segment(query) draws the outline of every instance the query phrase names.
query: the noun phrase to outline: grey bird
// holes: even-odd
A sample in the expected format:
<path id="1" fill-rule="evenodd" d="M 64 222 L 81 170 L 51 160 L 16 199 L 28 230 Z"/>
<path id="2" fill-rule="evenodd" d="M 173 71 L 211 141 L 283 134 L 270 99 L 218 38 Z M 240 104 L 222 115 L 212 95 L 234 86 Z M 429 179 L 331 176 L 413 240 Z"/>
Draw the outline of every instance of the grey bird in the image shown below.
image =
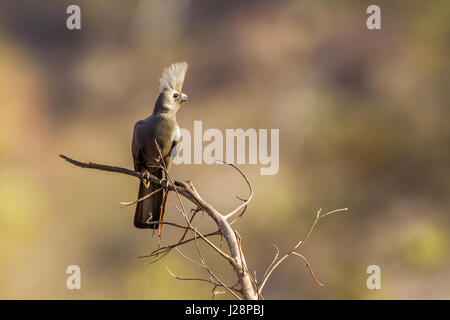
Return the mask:
<path id="1" fill-rule="evenodd" d="M 188 66 L 187 62 L 182 62 L 173 64 L 164 70 L 160 82 L 160 90 L 154 108 L 153 113 L 145 119 L 138 121 L 134 127 L 132 142 L 132 153 L 135 171 L 153 175 L 160 179 L 164 186 L 168 183 L 166 175 L 160 165 L 164 165 L 169 169 L 172 159 L 176 154 L 180 136 L 180 131 L 176 119 L 176 114 L 182 103 L 188 100 L 188 96 L 182 92 L 182 87 Z M 167 193 L 164 189 L 137 203 L 134 219 L 134 227 L 144 229 L 148 228 L 153 229 L 159 228 L 161 224 L 155 223 L 149 224 L 149 222 L 155 222 L 162 221 L 164 213 L 165 202 L 167 198 Z M 140 183 L 138 197 L 140 199 L 161 188 L 161 186 L 143 179 Z"/>

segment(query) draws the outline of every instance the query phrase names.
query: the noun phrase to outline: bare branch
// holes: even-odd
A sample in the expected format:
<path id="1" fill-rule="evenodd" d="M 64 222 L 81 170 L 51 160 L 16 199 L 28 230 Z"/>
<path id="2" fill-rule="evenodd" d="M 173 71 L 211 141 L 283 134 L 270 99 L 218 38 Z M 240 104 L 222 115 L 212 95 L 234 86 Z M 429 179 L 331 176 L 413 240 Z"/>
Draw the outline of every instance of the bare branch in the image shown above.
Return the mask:
<path id="1" fill-rule="evenodd" d="M 194 239 L 197 234 L 203 240 L 213 249 L 226 259 L 231 262 L 233 259 L 219 248 L 202 234 L 192 227 L 191 223 L 189 222 L 187 229 L 192 230 L 194 233 Z"/>
<path id="2" fill-rule="evenodd" d="M 250 271 L 248 269 L 244 254 L 243 255 L 242 243 L 242 239 L 237 230 L 234 230 L 238 241 L 238 243 L 240 254 L 241 259 L 244 270 L 248 275 L 255 289 L 256 288 L 258 287 L 258 285 L 256 281 L 251 275 Z M 262 298 L 263 297 L 259 294 L 258 293 L 258 298 Z"/>
<path id="3" fill-rule="evenodd" d="M 251 184 L 244 173 L 236 166 L 221 159 L 214 157 L 216 161 L 221 163 L 232 167 L 237 170 L 244 179 L 246 182 L 249 188 L 250 194 L 248 199 L 246 200 L 236 196 L 239 200 L 243 201 L 244 202 L 235 209 L 229 213 L 225 215 L 224 214 L 225 219 L 228 219 L 233 215 L 238 212 L 241 208 L 246 207 L 251 200 L 253 196 L 253 189 Z M 196 146 L 199 148 L 203 150 L 205 149 L 201 146 Z M 245 212 L 245 208 L 244 210 L 241 214 L 241 217 L 244 212 Z"/>
<path id="4" fill-rule="evenodd" d="M 266 270 L 260 283 L 257 290 L 258 294 L 262 292 L 265 284 L 274 270 L 286 259 L 291 255 L 295 255 L 298 256 L 304 260 L 313 278 L 317 285 L 323 286 L 323 284 L 318 280 L 313 271 L 308 260 L 304 256 L 297 252 L 295 252 L 309 237 L 314 229 L 319 219 L 335 213 L 346 211 L 349 209 L 347 207 L 342 209 L 337 209 L 326 213 L 321 216 L 321 209 L 318 210 L 316 217 L 307 234 L 304 239 L 300 241 L 286 254 L 282 258 L 277 261 L 279 251 L 277 247 L 277 253 L 273 261 Z"/>
<path id="5" fill-rule="evenodd" d="M 185 183 L 177 181 L 173 181 L 166 169 L 163 162 L 165 171 L 170 182 L 167 190 L 175 191 L 185 217 L 187 226 L 194 231 L 194 236 L 198 236 L 204 240 L 211 247 L 230 262 L 233 267 L 240 282 L 242 295 L 246 299 L 257 300 L 256 288 L 253 287 L 251 278 L 245 270 L 240 256 L 240 252 L 237 239 L 230 225 L 224 217 L 210 204 L 201 198 L 195 188 L 193 188 L 192 183 Z M 230 250 L 231 256 L 227 255 L 204 236 L 193 228 L 187 216 L 183 203 L 181 199 L 181 195 L 200 207 L 210 216 L 217 225 L 221 234 L 225 239 Z M 59 155 L 65 160 L 79 167 L 110 171 L 126 174 L 136 177 L 142 180 L 148 178 L 151 182 L 162 186 L 160 179 L 152 175 L 147 176 L 146 174 L 133 171 L 128 169 L 92 163 L 85 163 L 77 161 L 65 156 Z M 245 207 L 251 199 L 253 192 L 251 185 L 243 173 L 237 168 L 248 184 L 251 191 L 250 199 L 237 208 Z M 166 251 L 162 256 L 165 256 L 170 251 Z M 153 263 L 162 258 L 158 257 Z M 228 218 L 232 215 L 228 213 Z M 159 152 L 161 151 L 157 144 Z M 232 213 L 237 212 L 235 209 Z"/>
<path id="6" fill-rule="evenodd" d="M 198 281 L 207 282 L 212 284 L 216 286 L 221 285 L 207 279 L 197 278 L 186 278 L 180 277 L 176 275 L 169 269 L 167 265 L 166 264 L 166 268 L 168 272 L 170 275 L 178 280 L 187 281 Z"/>
<path id="7" fill-rule="evenodd" d="M 199 263 L 192 259 L 188 257 L 183 253 L 178 249 L 180 248 L 176 248 L 176 251 L 183 257 L 187 260 L 196 265 L 204 269 L 205 268 L 204 265 Z"/>
<path id="8" fill-rule="evenodd" d="M 150 225 L 157 224 L 167 225 L 175 227 L 182 229 L 186 229 L 189 230 L 189 227 L 188 227 L 178 224 L 172 222 L 160 221 L 150 221 L 146 223 Z"/>
<path id="9" fill-rule="evenodd" d="M 244 173 L 236 166 L 233 164 L 226 162 L 222 160 L 216 159 L 216 160 L 232 167 L 237 170 L 244 179 L 246 182 L 249 188 L 250 194 L 248 199 L 244 200 L 238 197 L 238 199 L 244 202 L 232 211 L 224 216 L 225 219 L 228 219 L 236 213 L 242 208 L 248 207 L 247 206 L 252 199 L 253 195 L 253 189 L 251 184 Z M 241 217 L 244 212 L 245 212 L 245 208 L 244 211 L 241 213 Z"/>
<path id="10" fill-rule="evenodd" d="M 242 211 L 235 219 L 230 222 L 230 225 L 232 225 L 240 219 L 246 211 L 247 207 L 248 206 L 245 206 Z"/>
<path id="11" fill-rule="evenodd" d="M 263 281 L 268 278 L 267 277 L 268 272 L 272 269 L 272 267 L 277 260 L 280 252 L 277 246 L 275 244 L 273 245 L 276 250 L 276 253 L 274 258 L 270 265 L 267 268 L 261 279 L 261 281 Z M 263 284 L 264 283 L 260 284 L 263 285 Z"/>
<path id="12" fill-rule="evenodd" d="M 316 284 L 320 286 L 324 286 L 316 277 L 311 267 L 309 262 L 308 261 L 304 256 L 299 253 L 296 252 L 292 252 L 292 254 L 298 256 L 303 259 L 306 264 L 307 268 L 308 268 Z"/>
<path id="13" fill-rule="evenodd" d="M 176 243 L 175 244 L 162 247 L 155 250 L 149 254 L 144 256 L 140 256 L 137 258 L 147 258 L 152 257 L 159 254 L 170 251 L 170 250 L 178 247 L 187 243 L 191 242 L 195 240 L 194 238 L 190 238 Z M 206 237 L 208 237 L 216 235 L 220 235 L 220 231 L 216 231 L 208 234 L 203 235 Z"/>
<path id="14" fill-rule="evenodd" d="M 334 210 L 321 215 L 321 209 L 317 213 L 315 219 L 304 239 L 300 241 L 287 253 L 279 259 L 279 249 L 275 246 L 277 251 L 272 263 L 268 266 L 259 282 L 256 278 L 256 271 L 253 277 L 248 269 L 242 246 L 242 239 L 238 232 L 232 229 L 231 225 L 241 218 L 253 196 L 253 189 L 251 184 L 244 173 L 236 166 L 221 160 L 215 159 L 232 167 L 239 172 L 248 185 L 250 194 L 247 200 L 236 196 L 242 203 L 226 215 L 222 214 L 200 196 L 191 181 L 182 182 L 173 180 L 168 172 L 159 145 L 155 142 L 163 164 L 155 167 L 164 170 L 166 179 L 170 182 L 167 186 L 158 178 L 148 173 L 138 172 L 124 168 L 94 163 L 84 163 L 62 155 L 60 157 L 72 164 L 84 168 L 94 169 L 125 174 L 162 186 L 150 194 L 131 202 L 121 202 L 125 206 L 135 204 L 163 190 L 175 191 L 180 207 L 174 206 L 184 218 L 186 225 L 163 221 L 149 222 L 159 224 L 159 229 L 164 224 L 184 230 L 183 235 L 177 243 L 156 249 L 148 255 L 138 258 L 156 258 L 144 264 L 147 265 L 158 261 L 168 255 L 174 247 L 177 252 L 190 262 L 200 267 L 209 273 L 211 279 L 191 278 L 183 278 L 177 276 L 166 266 L 170 275 L 180 280 L 195 280 L 209 283 L 213 285 L 212 291 L 214 300 L 215 295 L 222 293 L 217 288 L 222 287 L 238 299 L 242 299 L 238 293 L 245 299 L 264 299 L 261 293 L 272 272 L 286 259 L 292 255 L 298 256 L 303 260 L 317 285 L 323 285 L 316 277 L 307 258 L 296 251 L 309 237 L 320 219 L 332 214 L 348 210 L 347 208 Z M 199 246 L 199 240 L 203 240 L 207 245 L 230 263 L 235 271 L 238 281 L 234 286 L 227 286 L 209 267 Z M 201 211 L 205 212 L 218 227 L 217 231 L 206 234 L 200 232 L 192 225 L 195 215 Z M 200 259 L 200 263 L 186 256 L 178 247 L 194 241 Z M 216 246 L 208 237 L 219 235 L 226 241 L 230 254 L 225 253 L 222 249 Z M 191 217 L 189 218 L 181 197 L 186 198 L 194 204 L 196 209 L 191 210 Z M 242 209 L 241 213 L 231 222 L 227 221 Z M 192 232 L 194 237 L 186 239 L 187 232 Z M 235 288 L 239 283 L 240 289 Z"/>
<path id="15" fill-rule="evenodd" d="M 202 262 L 203 266 L 211 276 L 212 277 L 223 287 L 227 290 L 233 295 L 240 300 L 243 300 L 238 295 L 233 292 L 233 289 L 224 284 L 224 282 L 217 277 L 211 270 L 207 264 L 199 247 L 197 239 L 194 240 L 199 255 Z M 194 236 L 195 238 L 195 233 Z"/>
<path id="16" fill-rule="evenodd" d="M 129 202 L 121 202 L 122 208 L 128 206 L 135 204 L 144 200 L 152 196 L 156 193 L 164 189 L 162 188 L 158 188 L 158 189 L 146 195 L 145 196 L 133 201 Z"/>
<path id="17" fill-rule="evenodd" d="M 120 173 L 128 175 L 134 176 L 142 180 L 143 179 L 145 178 L 145 174 L 131 170 L 125 168 L 113 166 L 99 164 L 90 162 L 88 163 L 81 162 L 70 158 L 64 155 L 61 154 L 58 156 L 69 162 L 77 166 L 84 168 L 95 169 L 105 171 Z"/>

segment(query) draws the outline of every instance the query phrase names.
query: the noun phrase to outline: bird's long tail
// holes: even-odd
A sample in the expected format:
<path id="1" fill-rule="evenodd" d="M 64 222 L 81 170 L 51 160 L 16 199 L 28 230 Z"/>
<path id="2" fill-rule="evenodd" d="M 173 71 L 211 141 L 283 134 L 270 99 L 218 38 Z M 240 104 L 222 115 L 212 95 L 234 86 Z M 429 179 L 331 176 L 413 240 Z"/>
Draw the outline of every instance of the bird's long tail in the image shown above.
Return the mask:
<path id="1" fill-rule="evenodd" d="M 138 202 L 136 207 L 134 219 L 134 227 L 142 229 L 157 229 L 159 226 L 159 224 L 149 224 L 149 222 L 161 221 L 163 217 L 164 211 L 164 196 L 163 191 L 160 191 L 142 201 Z M 138 197 L 139 199 L 161 188 L 159 184 L 150 183 L 148 189 L 142 181 L 140 184 Z M 158 170 L 157 172 L 152 172 L 152 174 L 161 179 L 162 177 L 162 170 Z"/>

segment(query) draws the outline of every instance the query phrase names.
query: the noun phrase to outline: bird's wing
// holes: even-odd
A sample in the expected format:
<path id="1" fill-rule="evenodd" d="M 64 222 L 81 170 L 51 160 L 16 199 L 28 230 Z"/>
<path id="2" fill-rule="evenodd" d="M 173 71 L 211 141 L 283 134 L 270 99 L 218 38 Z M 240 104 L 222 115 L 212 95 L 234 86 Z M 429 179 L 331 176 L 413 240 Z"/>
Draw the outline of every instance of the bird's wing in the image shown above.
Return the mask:
<path id="1" fill-rule="evenodd" d="M 141 172 L 144 168 L 144 164 L 142 161 L 142 157 L 141 153 L 142 147 L 140 143 L 138 138 L 139 136 L 137 133 L 141 124 L 141 120 L 135 124 L 133 132 L 132 145 L 132 153 L 135 171 Z"/>
<path id="2" fill-rule="evenodd" d="M 174 132 L 172 140 L 172 144 L 170 148 L 170 150 L 164 159 L 164 160 L 166 164 L 167 168 L 169 168 L 171 164 L 173 158 L 175 158 L 178 152 L 179 147 L 180 135 L 180 130 L 178 126 L 179 125 L 177 125 Z"/>

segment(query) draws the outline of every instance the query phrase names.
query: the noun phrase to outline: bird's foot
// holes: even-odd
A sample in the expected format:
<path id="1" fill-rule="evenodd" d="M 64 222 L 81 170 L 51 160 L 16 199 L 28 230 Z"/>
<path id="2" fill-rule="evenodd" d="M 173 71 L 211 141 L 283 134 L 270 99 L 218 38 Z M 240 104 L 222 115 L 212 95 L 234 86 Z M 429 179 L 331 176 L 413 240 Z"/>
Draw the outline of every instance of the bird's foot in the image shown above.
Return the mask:
<path id="1" fill-rule="evenodd" d="M 160 180 L 160 185 L 166 190 L 168 189 L 169 183 L 168 179 L 164 178 Z"/>
<path id="2" fill-rule="evenodd" d="M 142 182 L 145 186 L 148 189 L 150 185 L 150 174 L 146 169 L 143 173 L 144 177 L 143 176 Z"/>

